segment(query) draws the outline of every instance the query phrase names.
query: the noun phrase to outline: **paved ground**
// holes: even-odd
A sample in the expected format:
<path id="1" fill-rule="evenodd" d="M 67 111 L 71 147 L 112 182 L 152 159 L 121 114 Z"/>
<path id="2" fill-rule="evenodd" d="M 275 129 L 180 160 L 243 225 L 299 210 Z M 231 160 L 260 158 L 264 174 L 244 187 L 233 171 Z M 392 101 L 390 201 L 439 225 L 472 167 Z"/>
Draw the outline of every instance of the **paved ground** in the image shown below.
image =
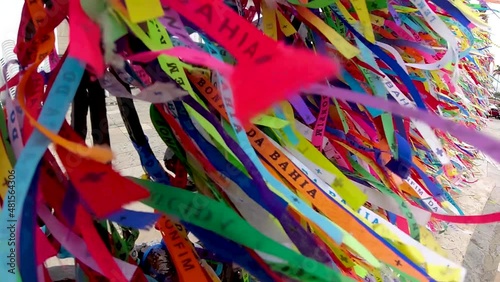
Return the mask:
<path id="1" fill-rule="evenodd" d="M 115 158 L 112 163 L 115 170 L 126 176 L 140 177 L 144 172 L 140 163 L 139 157 L 137 152 L 134 148 L 130 139 L 114 97 L 108 97 L 106 100 L 111 145 Z M 145 134 L 149 138 L 149 143 L 155 155 L 162 165 L 163 156 L 166 149 L 165 143 L 161 140 L 153 126 L 149 114 L 149 109 L 150 103 L 138 101 L 134 101 L 135 107 L 141 122 L 142 127 Z M 159 233 L 155 230 L 142 232 L 138 240 L 141 242 L 150 241 L 154 239 L 160 238 Z M 152 211 L 150 208 L 140 203 L 134 203 L 126 208 L 139 210 Z M 92 145 L 90 130 L 91 129 L 90 120 L 90 116 L 88 116 L 88 126 L 89 132 L 86 139 L 87 145 Z M 70 123 L 70 111 L 66 117 Z"/>
<path id="2" fill-rule="evenodd" d="M 454 261 L 462 264 L 468 271 L 466 282 L 500 282 L 499 266 L 500 260 L 500 224 L 476 225 L 458 225 L 452 226 L 450 230 L 445 233 L 437 236 L 438 241 L 449 253 L 449 257 Z M 463 193 L 454 197 L 465 214 L 472 215 L 491 213 L 500 211 L 500 172 L 498 164 L 492 161 L 488 157 L 479 162 L 477 177 L 479 181 L 464 189 Z M 496 120 L 491 120 L 484 132 L 500 139 L 500 121 Z"/>
<path id="3" fill-rule="evenodd" d="M 119 111 L 114 101 L 114 98 L 108 98 L 108 118 L 112 150 L 115 154 L 115 159 L 113 163 L 114 168 L 125 175 L 135 176 L 139 177 L 143 172 L 137 153 L 133 147 L 128 135 L 127 131 L 124 125 Z M 141 122 L 144 132 L 149 139 L 149 143 L 156 157 L 162 161 L 166 146 L 164 143 L 159 137 L 151 122 L 149 114 L 149 103 L 139 101 L 135 101 L 135 106 Z M 87 140 L 90 140 L 90 135 Z"/>
<path id="4" fill-rule="evenodd" d="M 500 258 L 500 223 L 480 226 L 468 225 L 459 225 L 453 226 L 446 232 L 438 236 L 438 240 L 445 249 L 449 252 L 449 256 L 452 260 L 463 264 L 468 270 L 467 282 L 500 282 L 499 266 Z M 456 200 L 466 214 L 479 214 L 500 211 L 500 171 L 495 163 L 483 160 L 478 168 L 478 182 L 465 189 L 462 194 L 455 196 Z M 112 164 L 122 175 L 140 177 L 143 173 L 137 154 L 130 141 L 114 98 L 108 98 L 108 115 L 111 139 L 111 145 L 116 157 Z M 145 133 L 148 137 L 152 149 L 158 159 L 162 160 L 166 146 L 158 136 L 149 118 L 149 104 L 136 100 L 135 105 Z M 153 230 L 141 232 L 138 243 L 160 240 L 159 232 Z M 485 131 L 494 136 L 500 137 L 500 121 L 492 121 Z M 72 259 L 60 260 L 54 259 L 49 262 L 50 265 L 64 265 L 73 263 Z M 139 203 L 134 203 L 127 208 L 150 211 L 150 208 Z M 71 267 L 53 274 L 59 277 L 71 276 Z M 86 140 L 90 143 L 90 134 Z"/>
<path id="5" fill-rule="evenodd" d="M 140 177 L 144 172 L 140 163 L 137 151 L 134 149 L 116 103 L 116 99 L 112 97 L 107 99 L 107 110 L 111 143 L 111 147 L 115 155 L 115 159 L 112 166 L 123 175 L 128 176 Z M 156 157 L 163 166 L 163 156 L 166 149 L 166 145 L 158 135 L 151 121 L 149 113 L 150 103 L 138 101 L 134 101 L 135 106 L 145 134 L 149 138 L 149 143 Z M 147 242 L 155 240 L 160 240 L 161 237 L 158 231 L 153 230 L 141 232 L 138 243 Z M 152 211 L 152 209 L 140 203 L 133 203 L 128 208 L 137 210 Z M 90 136 L 88 136 L 86 141 L 90 142 Z"/>

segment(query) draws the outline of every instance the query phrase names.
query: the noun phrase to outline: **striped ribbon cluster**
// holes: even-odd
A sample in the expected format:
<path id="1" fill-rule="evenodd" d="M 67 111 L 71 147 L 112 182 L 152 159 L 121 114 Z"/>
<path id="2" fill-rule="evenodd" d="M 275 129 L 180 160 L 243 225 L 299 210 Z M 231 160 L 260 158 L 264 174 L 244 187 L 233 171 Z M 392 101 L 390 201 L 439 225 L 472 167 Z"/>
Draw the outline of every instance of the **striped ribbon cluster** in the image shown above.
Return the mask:
<path id="1" fill-rule="evenodd" d="M 498 16 L 485 2 L 475 4 L 460 0 L 228 0 L 117 0 L 53 1 L 29 0 L 24 5 L 15 51 L 21 72 L 8 76 L 1 90 L 6 92 L 0 113 L 0 177 L 3 183 L 0 189 L 0 275 L 3 281 L 52 281 L 44 262 L 64 250 L 76 259 L 77 281 L 231 281 L 234 264 L 239 266 L 239 281 L 465 281 L 466 270 L 448 258 L 432 234 L 446 231 L 449 224 L 486 224 L 500 221 L 500 214 L 465 215 L 453 197 L 479 179 L 476 166 L 484 154 L 500 162 L 499 142 L 480 131 L 487 125 L 488 106 L 493 90 L 491 42 L 488 17 Z M 88 146 L 64 119 L 85 71 L 91 74 L 116 100 L 145 174 L 141 179 L 121 175 L 112 168 L 113 152 L 108 146 Z M 155 227 L 161 232 L 163 250 L 159 258 L 170 262 L 164 268 L 141 261 L 131 252 L 139 230 Z M 166 146 L 174 155 L 166 169 L 155 157 L 139 120 L 149 118 Z M 63 21 L 69 21 L 70 37 L 67 52 L 58 60 L 54 47 L 56 27 Z M 132 100 L 151 102 L 150 117 L 137 115 Z M 154 212 L 133 211 L 125 206 L 137 200 L 153 208 Z M 37 73 L 37 67 L 50 57 L 50 72 Z M 195 247 L 189 233 L 200 240 Z"/>

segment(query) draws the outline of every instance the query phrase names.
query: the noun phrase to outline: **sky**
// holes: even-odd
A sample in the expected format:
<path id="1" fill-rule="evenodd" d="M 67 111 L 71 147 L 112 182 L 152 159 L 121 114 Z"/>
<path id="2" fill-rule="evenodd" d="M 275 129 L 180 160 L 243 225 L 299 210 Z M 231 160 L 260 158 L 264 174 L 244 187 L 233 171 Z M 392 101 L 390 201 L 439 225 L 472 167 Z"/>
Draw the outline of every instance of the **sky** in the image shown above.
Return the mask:
<path id="1" fill-rule="evenodd" d="M 0 26 L 0 43 L 4 41 L 9 39 L 16 40 L 17 36 L 18 27 L 19 27 L 21 13 L 24 1 L 22 0 L 3 0 L 0 4 L 0 19 L 2 23 Z"/>
<path id="2" fill-rule="evenodd" d="M 24 2 L 23 0 L 3 0 L 0 4 L 0 19 L 2 23 L 0 26 L 0 43 L 4 41 L 9 39 L 16 40 L 22 7 Z M 491 27 L 500 27 L 500 13 L 498 13 L 498 18 L 494 15 L 490 15 L 489 22 Z M 492 28 L 492 40 L 500 46 L 500 28 Z M 493 46 L 491 49 L 492 54 L 495 56 L 495 60 L 496 64 L 500 65 L 500 48 Z M 500 11 L 500 4 L 488 4 L 493 9 Z"/>

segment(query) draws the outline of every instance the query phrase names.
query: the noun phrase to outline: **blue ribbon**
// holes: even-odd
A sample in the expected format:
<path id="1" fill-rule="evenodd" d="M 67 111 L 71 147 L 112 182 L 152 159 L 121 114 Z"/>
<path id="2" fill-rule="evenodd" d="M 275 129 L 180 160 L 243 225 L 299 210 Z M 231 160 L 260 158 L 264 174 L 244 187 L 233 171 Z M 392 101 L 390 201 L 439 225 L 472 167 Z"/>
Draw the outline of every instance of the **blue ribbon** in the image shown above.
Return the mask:
<path id="1" fill-rule="evenodd" d="M 218 256 L 225 260 L 234 262 L 251 273 L 260 281 L 267 281 L 272 282 L 273 280 L 266 272 L 258 262 L 250 256 L 246 248 L 213 232 L 183 221 L 182 224 L 200 240 L 206 248 L 211 250 Z"/>
<path id="2" fill-rule="evenodd" d="M 37 204 L 36 202 L 39 182 L 40 166 L 38 166 L 35 172 L 30 186 L 21 217 L 20 236 L 20 240 L 15 244 L 19 244 L 19 255 L 20 257 L 18 261 L 21 278 L 25 281 L 38 281 L 37 272 L 36 240 L 35 237 L 37 225 L 37 221 L 36 210 Z"/>
<path id="3" fill-rule="evenodd" d="M 446 0 L 433 0 L 433 2 L 449 14 L 461 24 L 466 27 L 468 27 L 471 23 L 462 13 L 461 11 L 448 1 Z"/>
<path id="4" fill-rule="evenodd" d="M 402 19 L 404 23 L 408 25 L 409 27 L 417 32 L 423 32 L 425 31 L 421 26 L 416 23 L 408 16 L 404 14 L 399 14 L 400 18 Z"/>
<path id="5" fill-rule="evenodd" d="M 407 88 L 418 108 L 427 111 L 427 109 L 417 89 L 413 83 L 411 79 L 402 68 L 399 64 L 388 55 L 379 47 L 373 44 L 368 41 L 360 34 L 337 12 L 337 8 L 330 6 L 338 18 L 354 35 L 356 37 L 395 72 L 398 73 L 399 77 L 404 84 Z"/>
<path id="6" fill-rule="evenodd" d="M 405 179 L 409 176 L 411 172 L 410 168 L 411 168 L 413 164 L 412 159 L 412 151 L 409 143 L 399 134 L 395 133 L 396 140 L 398 145 L 398 159 L 392 158 L 386 165 L 386 167 L 401 178 Z"/>
<path id="7" fill-rule="evenodd" d="M 148 142 L 146 141 L 146 143 L 141 145 L 137 145 L 133 140 L 132 143 L 137 152 L 138 152 L 141 164 L 148 175 L 153 181 L 168 185 L 170 184 L 169 178 L 157 159 L 156 158 L 153 153 Z M 146 135 L 146 140 L 148 139 Z"/>
<path id="8" fill-rule="evenodd" d="M 413 167 L 420 177 L 424 182 L 427 187 L 433 196 L 438 197 L 442 196 L 445 192 L 443 188 L 437 185 L 429 178 L 427 174 L 420 169 L 417 165 L 413 165 Z"/>
<path id="9" fill-rule="evenodd" d="M 49 93 L 45 104 L 41 112 L 38 122 L 47 129 L 53 132 L 59 132 L 70 104 L 75 94 L 84 71 L 84 65 L 72 57 L 68 57 L 64 62 L 54 83 Z M 15 220 L 19 219 L 34 175 L 37 170 L 38 164 L 51 141 L 41 133 L 35 129 L 31 135 L 20 155 L 14 169 L 16 172 L 16 207 L 12 217 L 7 209 L 4 209 L 0 215 L 0 230 L 6 230 L 9 222 L 7 221 L 11 218 Z M 8 244 L 9 233 L 2 231 L 0 234 L 0 266 L 0 276 L 4 282 L 16 282 L 16 275 L 8 272 L 7 266 L 8 260 L 7 255 L 11 248 Z"/>
<path id="10" fill-rule="evenodd" d="M 175 105 L 180 123 L 183 128 L 195 141 L 200 148 L 206 154 L 207 158 L 214 166 L 218 170 L 224 175 L 234 181 L 248 195 L 252 198 L 251 193 L 255 196 L 254 200 L 265 208 L 264 202 L 259 193 L 256 193 L 255 185 L 252 185 L 251 180 L 245 175 L 231 164 L 225 160 L 224 156 L 211 144 L 205 140 L 201 134 L 196 129 L 192 123 L 186 110 L 181 102 L 174 101 L 173 104 Z M 289 237 L 304 255 L 318 259 L 314 254 L 318 254 L 322 262 L 326 259 L 332 264 L 327 254 L 322 249 L 320 253 L 311 251 L 311 246 L 316 246 L 315 242 L 310 236 L 296 221 L 290 220 L 287 224 L 283 224 L 284 230 L 290 232 L 291 229 L 295 234 Z M 280 205 L 282 210 L 282 214 L 287 214 L 285 209 L 288 204 L 282 199 L 275 195 L 274 197 Z M 271 209 L 266 209 L 272 214 L 273 210 Z M 246 180 L 246 182 L 241 183 L 241 180 Z M 233 173 L 227 173 L 228 170 Z M 284 218 L 282 216 L 276 218 Z"/>
<path id="11" fill-rule="evenodd" d="M 75 223 L 77 207 L 80 200 L 79 194 L 78 193 L 71 182 L 68 181 L 66 186 L 66 192 L 64 196 L 62 207 L 63 215 L 68 222 L 69 226 L 67 227 L 73 227 Z"/>

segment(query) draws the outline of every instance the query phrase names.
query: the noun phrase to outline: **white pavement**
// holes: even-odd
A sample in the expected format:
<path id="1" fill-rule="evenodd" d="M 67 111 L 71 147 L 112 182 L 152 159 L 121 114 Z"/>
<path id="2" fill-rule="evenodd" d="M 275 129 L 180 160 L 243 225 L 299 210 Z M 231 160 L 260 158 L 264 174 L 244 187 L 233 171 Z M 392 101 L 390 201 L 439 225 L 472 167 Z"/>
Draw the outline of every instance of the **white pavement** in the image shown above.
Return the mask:
<path id="1" fill-rule="evenodd" d="M 500 224 L 487 224 L 485 225 L 454 225 L 446 232 L 437 236 L 438 241 L 448 253 L 450 259 L 463 265 L 468 272 L 465 282 L 500 282 L 500 277 L 495 281 L 495 277 L 498 273 L 498 266 L 500 258 Z M 475 176 L 478 181 L 468 187 L 464 188 L 462 194 L 453 196 L 457 203 L 466 215 L 476 215 L 496 212 L 500 212 L 500 166 L 488 157 L 478 161 L 477 172 Z M 485 133 L 494 137 L 500 140 L 500 121 L 496 120 L 490 120 L 489 124 L 484 130 Z"/>

